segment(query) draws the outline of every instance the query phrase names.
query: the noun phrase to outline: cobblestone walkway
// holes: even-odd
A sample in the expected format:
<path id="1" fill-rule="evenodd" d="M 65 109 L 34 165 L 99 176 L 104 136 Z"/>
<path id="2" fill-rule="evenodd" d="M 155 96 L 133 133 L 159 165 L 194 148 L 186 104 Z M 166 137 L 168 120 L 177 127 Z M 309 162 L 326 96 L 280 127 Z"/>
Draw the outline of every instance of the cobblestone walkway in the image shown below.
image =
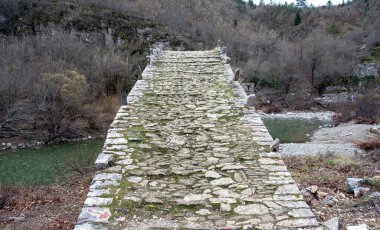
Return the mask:
<path id="1" fill-rule="evenodd" d="M 255 112 L 245 107 L 245 98 L 236 82 L 231 82 L 232 72 L 229 65 L 225 63 L 226 58 L 218 49 L 210 51 L 188 52 L 163 51 L 155 54 L 154 63 L 145 69 L 142 80 L 138 82 L 129 96 L 127 106 L 122 106 L 109 130 L 103 153 L 99 155 L 96 165 L 99 169 L 112 162 L 112 166 L 98 171 L 94 178 L 76 229 L 296 229 L 319 229 L 319 224 L 300 194 L 298 189 L 278 154 L 268 150 L 272 140 L 261 120 Z"/>

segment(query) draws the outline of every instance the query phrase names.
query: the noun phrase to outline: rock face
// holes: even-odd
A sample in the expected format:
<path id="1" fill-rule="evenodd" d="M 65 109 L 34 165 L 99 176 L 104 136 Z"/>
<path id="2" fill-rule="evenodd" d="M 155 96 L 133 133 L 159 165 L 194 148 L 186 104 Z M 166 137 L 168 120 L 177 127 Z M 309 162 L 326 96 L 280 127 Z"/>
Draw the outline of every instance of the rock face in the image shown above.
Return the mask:
<path id="1" fill-rule="evenodd" d="M 80 215 L 76 229 L 291 229 L 295 228 L 310 229 L 317 228 L 319 224 L 311 211 L 300 195 L 298 188 L 283 162 L 280 154 L 268 150 L 273 140 L 256 112 L 246 107 L 246 96 L 239 83 L 232 81 L 234 75 L 229 65 L 224 62 L 225 56 L 220 50 L 184 52 L 172 51 L 153 52 L 152 65 L 148 65 L 142 75 L 142 80 L 138 81 L 127 98 L 128 105 L 121 107 L 110 127 L 103 151 L 96 162 L 99 170 L 93 179 L 87 199 Z"/>

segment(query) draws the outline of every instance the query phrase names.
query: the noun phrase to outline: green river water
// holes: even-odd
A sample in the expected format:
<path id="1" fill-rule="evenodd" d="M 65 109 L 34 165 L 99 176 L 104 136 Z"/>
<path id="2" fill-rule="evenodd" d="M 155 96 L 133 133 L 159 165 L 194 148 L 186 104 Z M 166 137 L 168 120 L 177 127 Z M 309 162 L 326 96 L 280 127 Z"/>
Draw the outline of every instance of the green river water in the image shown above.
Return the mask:
<path id="1" fill-rule="evenodd" d="M 43 146 L 39 149 L 29 149 L 4 152 L 0 152 L 0 184 L 6 184 L 27 186 L 46 185 L 51 185 L 60 182 L 62 178 L 72 175 L 76 172 L 70 171 L 70 165 L 78 163 L 82 165 L 93 165 L 97 155 L 101 151 L 104 141 L 103 139 L 97 139 L 80 142 Z M 311 135 L 321 126 L 327 125 L 327 123 L 319 120 L 293 119 L 264 118 L 263 121 L 268 129 L 273 138 L 279 138 L 282 143 L 297 142 L 303 142 L 308 141 Z"/>
<path id="2" fill-rule="evenodd" d="M 263 121 L 269 132 L 274 139 L 279 138 L 282 143 L 301 143 L 309 141 L 314 132 L 321 127 L 329 126 L 329 121 L 324 121 L 317 119 L 294 119 L 272 118 L 262 118 Z"/>
<path id="3" fill-rule="evenodd" d="M 81 142 L 60 144 L 43 146 L 39 149 L 28 149 L 5 152 L 0 152 L 0 180 L 1 184 L 20 185 L 24 186 L 51 185 L 60 182 L 62 178 L 75 174 L 71 169 L 72 164 L 89 165 L 93 165 L 94 162 L 104 143 L 104 139 L 96 139 Z"/>

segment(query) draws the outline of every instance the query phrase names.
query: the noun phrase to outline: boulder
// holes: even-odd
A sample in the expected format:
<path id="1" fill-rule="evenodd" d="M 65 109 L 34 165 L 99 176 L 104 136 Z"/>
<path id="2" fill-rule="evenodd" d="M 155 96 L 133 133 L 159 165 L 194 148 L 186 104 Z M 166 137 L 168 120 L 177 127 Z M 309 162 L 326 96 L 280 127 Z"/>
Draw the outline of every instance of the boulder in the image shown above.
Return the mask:
<path id="1" fill-rule="evenodd" d="M 318 186 L 315 185 L 311 186 L 305 189 L 307 190 L 314 194 L 316 194 L 318 190 Z"/>
<path id="2" fill-rule="evenodd" d="M 247 106 L 255 106 L 259 103 L 258 102 L 257 98 L 255 94 L 250 94 L 252 95 L 247 96 L 247 100 L 246 102 Z"/>
<path id="3" fill-rule="evenodd" d="M 301 196 L 302 194 L 304 198 L 307 202 L 309 202 L 314 199 L 314 194 L 312 194 L 309 190 L 305 189 L 302 189 L 300 192 Z"/>
<path id="4" fill-rule="evenodd" d="M 371 194 L 370 193 L 370 197 L 373 198 L 380 198 L 380 192 L 375 192 Z"/>
<path id="5" fill-rule="evenodd" d="M 356 187 L 354 190 L 354 196 L 356 197 L 360 197 L 369 193 L 370 192 L 370 188 L 364 187 Z"/>
<path id="6" fill-rule="evenodd" d="M 369 131 L 372 133 L 376 134 L 380 134 L 380 126 L 373 126 L 375 127 L 371 127 Z"/>
<path id="7" fill-rule="evenodd" d="M 317 194 L 317 196 L 320 198 L 325 197 L 330 194 L 327 193 L 322 191 L 318 191 Z"/>
<path id="8" fill-rule="evenodd" d="M 24 215 L 24 214 L 19 215 L 21 216 L 15 217 L 9 217 L 8 216 L 7 221 L 12 222 L 24 222 L 26 219 Z"/>
<path id="9" fill-rule="evenodd" d="M 338 200 L 335 198 L 331 196 L 326 196 L 321 202 L 323 205 L 328 206 L 334 206 L 337 202 Z"/>
<path id="10" fill-rule="evenodd" d="M 345 188 L 346 192 L 350 193 L 354 193 L 354 189 L 360 186 L 360 183 L 363 182 L 363 179 L 359 178 L 346 178 L 345 184 Z"/>

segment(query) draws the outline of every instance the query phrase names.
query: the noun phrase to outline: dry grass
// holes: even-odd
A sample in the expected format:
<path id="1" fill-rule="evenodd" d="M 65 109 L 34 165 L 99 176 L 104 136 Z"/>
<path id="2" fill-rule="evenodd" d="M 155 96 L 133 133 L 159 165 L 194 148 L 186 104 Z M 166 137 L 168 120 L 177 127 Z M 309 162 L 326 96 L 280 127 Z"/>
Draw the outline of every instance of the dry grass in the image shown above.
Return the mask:
<path id="1" fill-rule="evenodd" d="M 0 211 L 0 229 L 29 229 L 33 230 L 42 229 L 73 229 L 85 198 L 88 191 L 88 183 L 84 181 L 81 178 L 77 177 L 75 178 L 71 178 L 71 182 L 54 186 L 44 187 L 37 187 L 27 188 L 19 186 L 2 186 L 1 194 L 6 197 L 5 206 Z M 19 222 L 10 220 L 9 217 L 19 217 L 24 216 L 25 220 Z"/>
<path id="2" fill-rule="evenodd" d="M 369 141 L 359 143 L 356 145 L 360 148 L 368 151 L 369 150 L 380 149 L 380 138 L 375 138 L 377 139 L 373 139 Z"/>
<path id="3" fill-rule="evenodd" d="M 85 117 L 88 123 L 89 128 L 91 129 L 95 129 L 97 130 L 107 128 L 110 123 L 111 123 L 121 104 L 120 95 L 115 95 L 113 96 L 108 96 L 104 98 L 98 100 L 90 104 L 85 105 L 84 108 L 85 113 Z"/>
<path id="4" fill-rule="evenodd" d="M 360 156 L 353 157 L 331 154 L 321 156 L 297 157 L 286 157 L 284 158 L 289 170 L 298 184 L 299 184 L 301 189 L 314 185 L 318 185 L 318 191 L 324 192 L 338 200 L 336 204 L 332 206 L 327 206 L 320 203 L 325 197 L 317 197 L 319 199 L 307 200 L 310 206 L 320 221 L 326 221 L 334 217 L 338 217 L 342 230 L 345 226 L 365 223 L 372 229 L 380 229 L 380 214 L 374 205 L 374 201 L 366 197 L 356 198 L 351 194 L 346 193 L 344 189 L 344 183 L 346 178 L 352 177 L 365 178 L 367 182 L 366 185 L 370 187 L 373 193 L 379 189 L 378 185 L 372 178 L 379 175 L 380 171 L 380 165 L 375 163 L 368 158 L 358 157 Z"/>

